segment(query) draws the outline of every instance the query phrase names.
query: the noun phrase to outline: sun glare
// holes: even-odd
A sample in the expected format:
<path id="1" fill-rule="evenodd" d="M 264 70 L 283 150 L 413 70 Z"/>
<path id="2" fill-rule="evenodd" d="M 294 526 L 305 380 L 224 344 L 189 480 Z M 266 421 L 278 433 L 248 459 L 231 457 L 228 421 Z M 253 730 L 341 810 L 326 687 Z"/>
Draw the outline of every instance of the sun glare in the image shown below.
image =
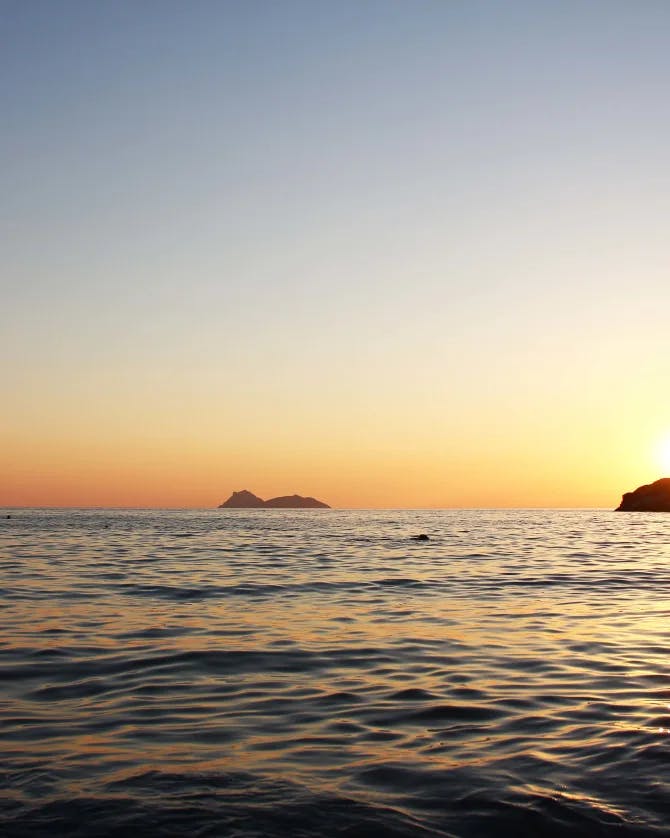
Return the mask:
<path id="1" fill-rule="evenodd" d="M 657 447 L 657 461 L 661 468 L 664 476 L 670 476 L 670 435 L 660 441 Z"/>

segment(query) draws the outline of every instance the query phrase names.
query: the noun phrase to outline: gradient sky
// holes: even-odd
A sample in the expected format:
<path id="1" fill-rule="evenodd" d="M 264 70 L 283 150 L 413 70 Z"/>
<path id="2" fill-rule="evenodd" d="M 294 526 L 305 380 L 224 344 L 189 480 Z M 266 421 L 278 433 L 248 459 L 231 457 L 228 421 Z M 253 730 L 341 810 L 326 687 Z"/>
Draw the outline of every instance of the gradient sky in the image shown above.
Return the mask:
<path id="1" fill-rule="evenodd" d="M 670 4 L 664 0 L 419 0 L 149 1 L 0 0 L 2 290 L 0 313 L 2 380 L 0 505 L 212 506 L 242 487 L 264 496 L 300 492 L 340 506 L 615 506 L 622 492 L 663 474 L 657 448 L 670 433 L 668 325 L 670 242 Z"/>

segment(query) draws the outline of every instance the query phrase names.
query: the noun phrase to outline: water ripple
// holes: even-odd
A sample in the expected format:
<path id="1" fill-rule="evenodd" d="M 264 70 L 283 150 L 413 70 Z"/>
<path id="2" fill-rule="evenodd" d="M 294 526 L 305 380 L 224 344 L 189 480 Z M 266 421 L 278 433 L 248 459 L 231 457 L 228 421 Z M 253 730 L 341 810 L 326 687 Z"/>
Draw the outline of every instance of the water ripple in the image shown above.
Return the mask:
<path id="1" fill-rule="evenodd" d="M 661 515 L 631 516 L 598 511 L 330 512 L 318 515 L 287 510 L 182 512 L 13 510 L 11 519 L 0 518 L 3 632 L 0 636 L 0 823 L 3 836 L 43 835 L 418 836 L 654 836 L 667 834 L 670 793 L 665 777 L 670 745 L 670 670 L 667 665 L 667 618 L 670 611 L 670 518 Z M 430 542 L 412 542 L 415 533 L 428 532 Z"/>

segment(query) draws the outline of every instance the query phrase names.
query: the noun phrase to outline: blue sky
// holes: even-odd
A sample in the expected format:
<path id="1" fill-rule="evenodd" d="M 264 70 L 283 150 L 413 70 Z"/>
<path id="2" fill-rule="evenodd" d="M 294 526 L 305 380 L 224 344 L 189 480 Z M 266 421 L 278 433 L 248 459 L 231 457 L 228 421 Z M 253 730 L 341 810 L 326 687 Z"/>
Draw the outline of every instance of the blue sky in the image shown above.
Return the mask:
<path id="1" fill-rule="evenodd" d="M 495 413 L 513 451 L 520 417 L 538 413 L 533 433 L 556 436 L 549 418 L 560 408 L 567 447 L 589 448 L 597 425 L 610 445 L 623 444 L 611 419 L 623 376 L 628 376 L 626 403 L 640 406 L 628 422 L 650 421 L 645 433 L 658 434 L 669 421 L 663 401 L 667 317 L 668 103 L 670 6 L 663 2 L 315 2 L 2 2 L 0 90 L 4 123 L 0 146 L 4 248 L 2 330 L 11 405 L 4 432 L 19 448 L 48 431 L 61 451 L 74 450 L 73 427 L 100 427 L 100 447 L 115 433 L 125 441 L 167 421 L 185 424 L 184 403 L 230 427 L 233 445 L 260 459 L 296 440 L 278 441 L 267 428 L 308 420 L 311 458 L 340 433 L 359 454 L 379 444 L 378 416 L 396 416 L 384 452 L 400 432 L 426 442 L 417 459 L 445 450 L 484 413 Z M 600 419 L 579 443 L 579 403 Z M 194 420 L 193 437 L 214 446 L 213 431 Z M 225 472 L 231 452 L 219 440 L 215 462 Z M 125 410 L 109 428 L 110 396 Z M 250 415 L 262 416 L 252 443 L 246 436 Z M 489 460 L 504 453 L 485 446 Z"/>

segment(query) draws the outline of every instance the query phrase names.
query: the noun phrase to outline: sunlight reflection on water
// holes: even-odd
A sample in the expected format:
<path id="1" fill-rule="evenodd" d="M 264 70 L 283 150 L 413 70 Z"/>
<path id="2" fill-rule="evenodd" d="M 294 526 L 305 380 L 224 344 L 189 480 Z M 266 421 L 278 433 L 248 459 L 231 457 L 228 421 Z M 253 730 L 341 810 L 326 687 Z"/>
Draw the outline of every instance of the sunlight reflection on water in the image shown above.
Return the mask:
<path id="1" fill-rule="evenodd" d="M 365 824 L 366 834 L 567 834 L 660 834 L 669 815 L 665 772 L 670 715 L 666 625 L 670 606 L 670 517 L 590 511 L 199 511 L 20 511 L 0 523 L 4 631 L 0 647 L 3 822 L 7 830 L 41 829 L 55 811 L 66 832 L 82 825 L 82 807 L 110 832 L 120 828 L 119 798 L 137 831 L 171 823 L 172 835 L 208 827 L 243 834 L 328 834 L 314 820 L 326 807 L 333 833 Z M 417 531 L 430 534 L 430 542 L 411 542 Z"/>

